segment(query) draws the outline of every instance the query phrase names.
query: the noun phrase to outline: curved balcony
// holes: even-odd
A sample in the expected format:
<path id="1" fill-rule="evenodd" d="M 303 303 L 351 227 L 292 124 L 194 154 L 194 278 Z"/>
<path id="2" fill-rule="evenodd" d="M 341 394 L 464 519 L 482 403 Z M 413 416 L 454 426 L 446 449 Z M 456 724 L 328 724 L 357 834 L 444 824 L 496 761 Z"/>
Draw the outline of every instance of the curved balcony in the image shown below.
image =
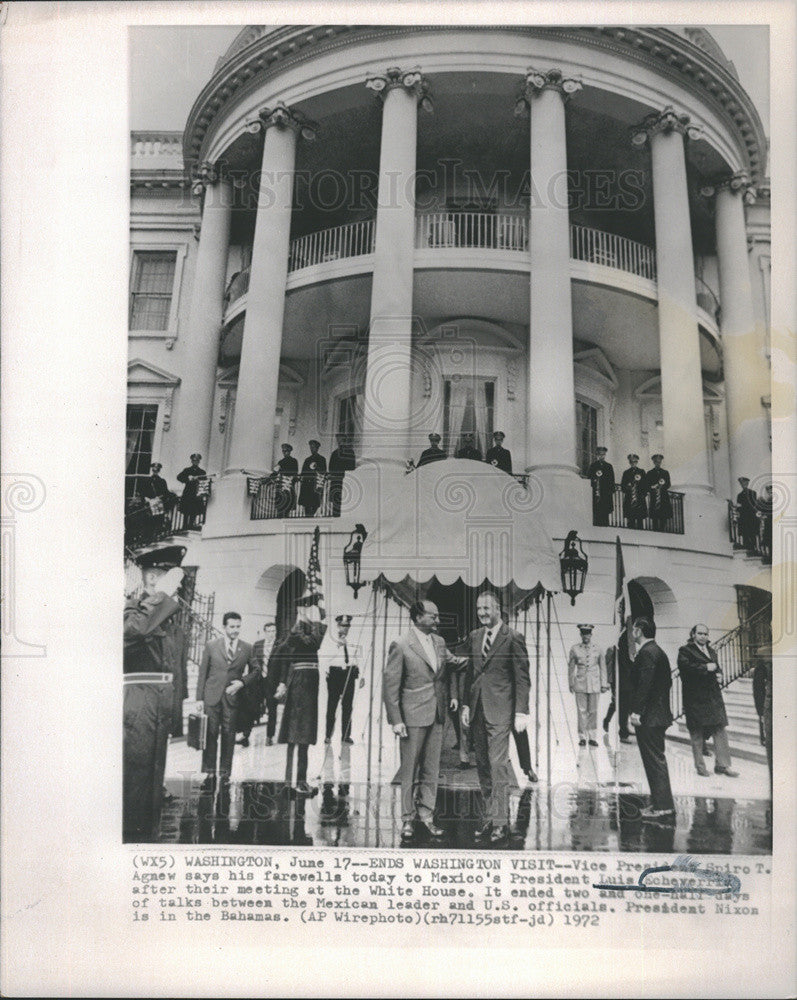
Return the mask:
<path id="1" fill-rule="evenodd" d="M 495 252 L 497 262 L 515 261 L 518 268 L 528 267 L 529 223 L 526 215 L 443 211 L 417 214 L 415 231 L 415 248 L 428 266 L 429 255 L 446 254 L 463 266 L 476 266 L 479 254 Z M 655 298 L 656 262 L 654 248 L 622 236 L 575 224 L 570 225 L 570 259 L 590 269 L 582 272 L 582 278 L 623 287 L 635 287 L 650 298 Z M 300 276 L 300 284 L 351 274 L 347 261 L 355 261 L 355 271 L 369 270 L 371 262 L 361 259 L 372 256 L 375 246 L 375 222 L 374 218 L 329 228 L 291 240 L 288 265 L 289 276 L 314 271 Z M 225 323 L 245 308 L 243 300 L 248 290 L 250 270 L 246 268 L 233 276 L 224 295 Z M 715 292 L 696 276 L 696 304 L 706 327 L 718 336 L 719 305 Z"/>

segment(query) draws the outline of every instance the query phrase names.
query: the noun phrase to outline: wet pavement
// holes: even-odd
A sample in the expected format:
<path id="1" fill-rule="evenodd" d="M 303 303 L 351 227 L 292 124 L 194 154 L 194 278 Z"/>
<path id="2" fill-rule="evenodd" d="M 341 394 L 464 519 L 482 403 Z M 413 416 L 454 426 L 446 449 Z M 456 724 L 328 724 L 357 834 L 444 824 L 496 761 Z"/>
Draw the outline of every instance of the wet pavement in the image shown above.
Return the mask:
<path id="1" fill-rule="evenodd" d="M 198 754 L 177 740 L 171 746 L 165 786 L 173 798 L 163 806 L 160 829 L 160 843 L 357 847 L 399 849 L 405 847 L 455 850 L 483 849 L 473 840 L 479 821 L 481 801 L 474 770 L 457 770 L 452 733 L 447 734 L 435 820 L 446 835 L 433 842 L 422 829 L 410 843 L 402 845 L 399 788 L 394 782 L 397 761 L 392 748 L 362 745 L 314 748 L 308 773 L 315 795 L 297 797 L 284 782 L 285 746 L 266 747 L 263 727 L 253 731 L 249 749 L 237 747 L 230 786 L 200 792 L 202 775 L 195 772 Z M 549 781 L 546 767 L 538 784 L 531 785 L 517 769 L 518 783 L 511 795 L 511 834 L 502 849 L 533 851 L 575 851 L 758 855 L 772 853 L 771 815 L 766 767 L 740 760 L 740 778 L 697 777 L 691 762 L 691 752 L 668 742 L 667 751 L 676 806 L 676 816 L 654 822 L 642 819 L 638 810 L 650 803 L 636 745 L 582 750 L 557 747 Z"/>

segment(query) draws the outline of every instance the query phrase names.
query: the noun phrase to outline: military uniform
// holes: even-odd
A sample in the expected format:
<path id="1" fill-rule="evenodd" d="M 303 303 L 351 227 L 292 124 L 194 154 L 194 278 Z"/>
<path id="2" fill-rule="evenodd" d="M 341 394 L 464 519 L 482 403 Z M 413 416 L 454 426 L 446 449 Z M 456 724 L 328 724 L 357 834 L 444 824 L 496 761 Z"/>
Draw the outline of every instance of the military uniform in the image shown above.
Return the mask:
<path id="1" fill-rule="evenodd" d="M 623 515 L 629 527 L 638 529 L 643 527 L 643 522 L 647 515 L 646 494 L 646 488 L 645 483 L 646 471 L 633 464 L 624 471 L 621 480 L 621 488 L 623 496 Z M 638 456 L 633 457 L 638 461 Z"/>
<path id="2" fill-rule="evenodd" d="M 201 459 L 199 455 L 191 456 L 192 465 L 183 469 L 176 477 L 178 481 L 184 484 L 184 489 L 179 502 L 179 508 L 186 518 L 186 526 L 190 527 L 196 524 L 196 519 L 204 513 L 206 500 L 198 492 L 198 481 L 208 475 L 198 464 Z"/>
<path id="3" fill-rule="evenodd" d="M 340 515 L 342 495 L 342 486 L 345 473 L 356 469 L 356 457 L 353 449 L 350 445 L 342 444 L 332 452 L 329 462 L 329 499 L 331 516 L 336 517 Z"/>
<path id="4" fill-rule="evenodd" d="M 467 459 L 477 461 L 482 461 L 482 454 L 478 449 L 471 445 L 466 445 L 456 453 L 456 459 Z M 510 459 L 510 466 L 511 464 L 511 457 Z"/>
<path id="5" fill-rule="evenodd" d="M 654 466 L 646 475 L 645 483 L 649 499 L 649 509 L 653 530 L 664 530 L 666 523 L 672 516 L 673 512 L 669 492 L 671 481 L 669 472 L 660 466 Z"/>
<path id="6" fill-rule="evenodd" d="M 504 434 L 497 431 L 494 435 L 495 445 L 486 452 L 485 461 L 508 474 L 512 475 L 512 464 L 511 453 L 503 447 Z"/>
<path id="7" fill-rule="evenodd" d="M 440 435 L 436 434 L 429 434 L 430 447 L 422 452 L 416 466 L 416 468 L 438 461 L 443 460 L 447 458 L 447 454 L 439 447 Z"/>
<path id="8" fill-rule="evenodd" d="M 594 526 L 608 526 L 609 518 L 613 505 L 615 478 L 613 466 L 601 456 L 592 463 L 588 470 L 592 493 L 593 521 Z M 605 454 L 606 449 L 598 449 Z"/>
<path id="9" fill-rule="evenodd" d="M 579 745 L 584 746 L 588 738 L 592 745 L 597 745 L 597 714 L 599 694 L 609 688 L 604 655 L 600 648 L 591 642 L 581 641 L 570 649 L 568 660 L 568 679 L 570 692 L 575 694 L 578 718 Z"/>
<path id="10" fill-rule="evenodd" d="M 304 460 L 301 471 L 301 482 L 299 494 L 299 503 L 303 508 L 306 516 L 313 517 L 320 507 L 323 493 L 319 488 L 319 476 L 325 474 L 327 470 L 326 458 L 316 452 Z"/>
<path id="11" fill-rule="evenodd" d="M 743 487 L 737 496 L 736 500 L 738 511 L 738 517 L 739 533 L 745 549 L 749 552 L 754 552 L 756 548 L 756 543 L 760 525 L 757 515 L 757 493 L 744 484 L 750 480 L 740 481 Z"/>

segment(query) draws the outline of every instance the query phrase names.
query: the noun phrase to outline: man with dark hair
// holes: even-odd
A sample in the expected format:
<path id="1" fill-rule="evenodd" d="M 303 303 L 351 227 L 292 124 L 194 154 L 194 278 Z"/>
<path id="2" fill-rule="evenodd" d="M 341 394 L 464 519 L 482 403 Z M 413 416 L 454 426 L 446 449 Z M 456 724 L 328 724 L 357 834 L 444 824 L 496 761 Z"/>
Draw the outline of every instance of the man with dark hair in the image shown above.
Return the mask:
<path id="1" fill-rule="evenodd" d="M 476 840 L 487 840 L 494 845 L 503 842 L 509 834 L 509 736 L 512 726 L 519 732 L 527 727 L 530 685 L 529 661 L 523 636 L 502 623 L 500 601 L 494 593 L 486 592 L 477 597 L 476 611 L 481 627 L 471 632 L 466 642 L 469 662 L 465 688 L 467 707 L 463 714 L 463 723 L 471 728 L 477 768 L 484 806 L 482 822 L 476 833 Z"/>
<path id="2" fill-rule="evenodd" d="M 190 466 L 184 468 L 176 477 L 178 481 L 184 484 L 184 489 L 179 502 L 179 509 L 185 516 L 185 528 L 197 527 L 198 519 L 205 513 L 206 497 L 200 494 L 200 482 L 207 478 L 207 473 L 200 465 L 202 456 L 197 452 L 190 455 Z"/>
<path id="3" fill-rule="evenodd" d="M 272 621 L 267 621 L 263 627 L 263 637 L 256 640 L 252 647 L 250 663 L 251 667 L 260 672 L 261 678 L 259 686 L 267 710 L 266 746 L 272 746 L 276 732 L 277 710 L 278 704 L 274 697 L 278 681 L 279 670 L 278 659 L 275 655 L 276 624 Z"/>
<path id="4" fill-rule="evenodd" d="M 261 674 L 253 669 L 244 677 L 244 670 L 251 657 L 251 645 L 239 640 L 242 618 L 237 612 L 229 611 L 223 615 L 224 636 L 210 642 L 205 647 L 199 669 L 196 696 L 198 710 L 204 710 L 208 717 L 206 745 L 202 756 L 202 770 L 207 775 L 205 787 L 211 789 L 216 775 L 216 758 L 219 735 L 221 731 L 221 746 L 219 771 L 223 782 L 228 782 L 231 772 L 235 741 L 238 694 L 244 687 L 256 683 Z"/>
<path id="5" fill-rule="evenodd" d="M 641 810 L 641 815 L 645 820 L 673 816 L 675 811 L 665 751 L 665 732 L 672 722 L 670 706 L 671 670 L 667 656 L 655 642 L 656 626 L 650 619 L 641 617 L 634 620 L 632 629 L 637 652 L 634 662 L 635 684 L 631 705 L 630 723 L 635 727 L 637 741 L 651 794 L 651 805 Z"/>
<path id="6" fill-rule="evenodd" d="M 503 444 L 505 437 L 504 433 L 500 431 L 496 431 L 493 435 L 494 445 L 487 452 L 485 458 L 486 462 L 510 475 L 512 474 L 512 460 L 510 451 L 504 448 Z"/>
<path id="7" fill-rule="evenodd" d="M 402 824 L 401 839 L 405 843 L 414 837 L 416 823 L 435 839 L 442 837 L 445 831 L 435 825 L 434 814 L 439 776 L 440 757 L 445 719 L 449 670 L 463 668 L 467 662 L 466 658 L 454 657 L 448 650 L 443 639 L 435 631 L 439 618 L 437 606 L 429 601 L 417 601 L 410 608 L 411 624 L 409 630 L 391 643 L 384 668 L 383 695 L 388 721 L 399 738 Z"/>
<path id="8" fill-rule="evenodd" d="M 447 458 L 447 454 L 440 446 L 441 436 L 435 432 L 428 435 L 430 446 L 421 453 L 416 468 Z"/>

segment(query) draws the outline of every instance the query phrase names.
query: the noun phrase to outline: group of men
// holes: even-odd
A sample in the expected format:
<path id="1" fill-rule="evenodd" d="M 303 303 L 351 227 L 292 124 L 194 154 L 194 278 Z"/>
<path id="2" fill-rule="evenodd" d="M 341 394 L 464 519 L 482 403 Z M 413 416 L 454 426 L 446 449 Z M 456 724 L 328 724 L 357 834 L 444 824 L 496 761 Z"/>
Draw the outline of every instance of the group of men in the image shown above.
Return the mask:
<path id="1" fill-rule="evenodd" d="M 468 459 L 474 461 L 483 461 L 511 475 L 512 471 L 512 460 L 510 451 L 503 447 L 505 436 L 503 432 L 497 431 L 492 435 L 494 444 L 487 450 L 486 455 L 482 456 L 482 452 L 475 446 L 475 434 L 471 432 L 462 433 L 462 446 L 456 452 L 454 457 L 458 459 Z M 414 468 L 418 468 L 425 465 L 448 458 L 447 452 L 440 447 L 441 436 L 435 432 L 428 435 L 430 446 L 422 452 Z"/>
<path id="2" fill-rule="evenodd" d="M 620 483 L 623 501 L 623 517 L 628 527 L 642 529 L 646 518 L 650 517 L 653 530 L 664 530 L 673 513 L 669 492 L 671 481 L 670 473 L 662 467 L 663 455 L 658 453 L 650 457 L 654 467 L 647 471 L 639 467 L 639 455 L 632 453 L 627 456 L 629 467 L 623 472 Z M 616 481 L 613 466 L 606 460 L 607 448 L 599 445 L 594 461 L 590 464 L 587 474 L 590 480 L 592 494 L 593 522 L 595 526 L 608 526 L 613 507 Z"/>
<path id="3" fill-rule="evenodd" d="M 149 476 L 145 479 L 138 481 L 136 491 L 127 503 L 125 527 L 129 541 L 143 544 L 164 534 L 169 522 L 172 511 L 176 505 L 185 518 L 185 527 L 190 529 L 201 525 L 208 497 L 208 474 L 200 465 L 202 457 L 198 452 L 190 455 L 190 464 L 180 471 L 176 478 L 184 487 L 179 499 L 169 486 L 162 474 L 162 464 L 158 462 L 151 463 Z"/>
<path id="4" fill-rule="evenodd" d="M 738 529 L 741 542 L 748 554 L 755 554 L 760 545 L 762 553 L 771 559 L 772 538 L 773 497 L 771 484 L 766 484 L 761 497 L 751 488 L 749 477 L 742 476 L 737 479 L 741 488 L 736 498 L 736 513 L 738 521 Z"/>
<path id="5" fill-rule="evenodd" d="M 338 447 L 332 452 L 328 464 L 325 457 L 320 454 L 321 442 L 315 439 L 308 441 L 310 455 L 304 460 L 300 469 L 297 459 L 292 456 L 293 447 L 286 442 L 281 445 L 282 457 L 275 466 L 272 473 L 278 486 L 277 504 L 279 516 L 289 516 L 296 506 L 295 483 L 299 483 L 298 503 L 307 517 L 315 517 L 322 505 L 325 481 L 329 481 L 328 504 L 329 510 L 322 513 L 339 517 L 342 497 L 342 485 L 346 473 L 356 469 L 356 457 L 350 441 L 345 435 L 337 435 Z"/>
<path id="6" fill-rule="evenodd" d="M 474 839 L 494 846 L 503 843 L 509 835 L 509 732 L 525 732 L 528 722 L 530 684 L 529 661 L 523 636 L 502 621 L 500 599 L 488 591 L 477 598 L 476 613 L 480 625 L 451 653 L 437 632 L 439 617 L 437 606 L 432 601 L 418 601 L 410 607 L 410 629 L 391 644 L 384 667 L 383 696 L 388 721 L 399 740 L 402 826 L 401 841 L 410 842 L 420 827 L 435 840 L 444 836 L 444 831 L 435 824 L 434 814 L 439 778 L 441 749 L 447 710 L 459 711 L 463 726 L 470 729 L 484 810 Z M 463 707 L 450 694 L 449 680 L 452 671 L 465 674 L 462 689 Z"/>

